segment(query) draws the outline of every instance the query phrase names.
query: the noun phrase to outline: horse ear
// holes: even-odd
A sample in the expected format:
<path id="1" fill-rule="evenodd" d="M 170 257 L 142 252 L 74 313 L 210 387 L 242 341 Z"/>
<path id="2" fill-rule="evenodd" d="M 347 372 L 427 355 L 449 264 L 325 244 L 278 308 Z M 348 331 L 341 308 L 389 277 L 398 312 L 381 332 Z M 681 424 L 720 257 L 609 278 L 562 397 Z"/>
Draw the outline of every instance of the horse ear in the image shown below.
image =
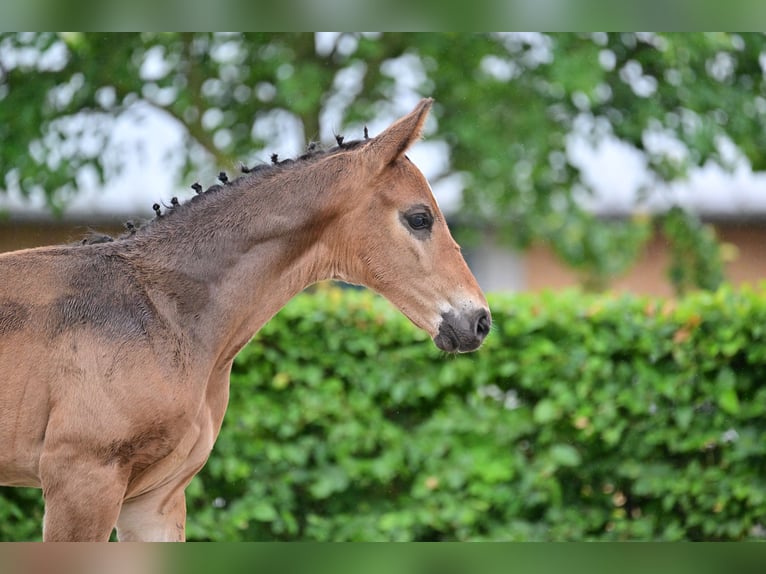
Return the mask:
<path id="1" fill-rule="evenodd" d="M 371 140 L 370 145 L 364 147 L 374 159 L 375 163 L 381 166 L 386 166 L 391 164 L 407 151 L 421 136 L 424 124 L 433 102 L 433 98 L 425 98 L 420 101 L 413 111 L 398 120 L 380 134 Z"/>

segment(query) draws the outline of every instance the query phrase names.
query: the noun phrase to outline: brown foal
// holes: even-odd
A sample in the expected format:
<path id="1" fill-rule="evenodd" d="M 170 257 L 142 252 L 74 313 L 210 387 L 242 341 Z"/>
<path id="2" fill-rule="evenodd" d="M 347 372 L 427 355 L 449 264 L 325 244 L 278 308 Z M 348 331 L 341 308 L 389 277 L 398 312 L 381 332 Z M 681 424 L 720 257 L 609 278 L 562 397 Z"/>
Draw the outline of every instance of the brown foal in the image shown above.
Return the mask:
<path id="1" fill-rule="evenodd" d="M 486 301 L 454 242 L 425 178 L 404 153 L 420 136 L 432 100 L 427 99 L 376 137 L 337 145 L 334 149 L 258 168 L 200 194 L 118 239 L 101 237 L 75 245 L 35 248 L 0 255 L 0 457 L 0 484 L 42 487 L 45 501 L 44 540 L 108 540 L 115 526 L 120 540 L 185 540 L 185 488 L 207 460 L 221 426 L 229 395 L 229 374 L 235 355 L 288 300 L 314 282 L 332 278 L 367 286 L 386 297 L 445 352 L 477 350 L 490 329 L 490 316 Z"/>

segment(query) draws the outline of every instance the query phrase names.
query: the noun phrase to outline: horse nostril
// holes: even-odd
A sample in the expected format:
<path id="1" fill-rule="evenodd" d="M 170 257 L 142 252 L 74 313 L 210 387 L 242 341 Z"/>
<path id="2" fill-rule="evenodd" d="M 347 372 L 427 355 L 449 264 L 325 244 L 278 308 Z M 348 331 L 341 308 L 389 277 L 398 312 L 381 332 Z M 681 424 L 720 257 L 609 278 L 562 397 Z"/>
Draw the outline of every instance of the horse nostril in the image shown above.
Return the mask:
<path id="1" fill-rule="evenodd" d="M 482 310 L 479 315 L 476 326 L 476 334 L 483 340 L 489 333 L 491 324 L 491 320 L 489 315 L 487 311 Z"/>
<path id="2" fill-rule="evenodd" d="M 449 311 L 442 314 L 442 320 L 438 329 L 438 333 L 433 337 L 437 347 L 446 352 L 468 352 L 478 349 L 490 331 L 491 325 L 491 316 L 487 309 L 482 308 L 466 314 L 457 314 L 453 311 Z"/>

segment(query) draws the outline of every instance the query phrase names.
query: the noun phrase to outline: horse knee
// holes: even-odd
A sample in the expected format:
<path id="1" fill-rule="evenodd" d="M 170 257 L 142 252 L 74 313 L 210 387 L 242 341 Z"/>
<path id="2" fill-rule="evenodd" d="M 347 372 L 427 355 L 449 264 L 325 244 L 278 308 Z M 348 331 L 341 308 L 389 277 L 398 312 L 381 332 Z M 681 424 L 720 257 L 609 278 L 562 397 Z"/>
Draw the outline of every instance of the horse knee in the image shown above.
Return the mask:
<path id="1" fill-rule="evenodd" d="M 45 503 L 43 534 L 43 541 L 108 541 L 120 511 L 127 481 L 124 471 L 115 465 L 105 465 L 100 462 L 67 458 L 63 460 L 52 457 L 41 457 L 40 473 Z"/>
<path id="2" fill-rule="evenodd" d="M 152 541 L 181 542 L 185 540 L 185 529 L 186 509 L 185 494 L 183 488 L 179 487 L 169 494 L 162 491 L 152 491 L 133 499 L 125 501 L 121 509 L 117 523 L 117 533 L 119 541 Z"/>

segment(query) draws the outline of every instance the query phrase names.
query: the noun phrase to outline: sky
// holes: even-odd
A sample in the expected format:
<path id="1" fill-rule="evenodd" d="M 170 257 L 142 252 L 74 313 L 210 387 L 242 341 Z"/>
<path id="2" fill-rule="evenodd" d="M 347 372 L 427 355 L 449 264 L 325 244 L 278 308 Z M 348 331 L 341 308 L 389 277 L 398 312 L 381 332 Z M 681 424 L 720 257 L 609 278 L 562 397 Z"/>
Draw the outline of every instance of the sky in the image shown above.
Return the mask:
<path id="1" fill-rule="evenodd" d="M 585 179 L 596 192 L 592 197 L 581 198 L 582 203 L 596 213 L 607 215 L 625 215 L 636 211 L 659 212 L 669 209 L 672 205 L 678 205 L 707 217 L 743 217 L 766 216 L 766 173 L 754 174 L 745 161 L 736 162 L 736 168 L 730 173 L 715 165 L 708 165 L 691 171 L 687 180 L 667 186 L 653 185 L 647 174 L 646 162 L 640 153 L 622 142 L 613 139 L 604 141 L 596 147 L 580 142 L 571 146 L 569 150 L 570 156 L 585 172 Z"/>
<path id="2" fill-rule="evenodd" d="M 95 179 L 84 174 L 79 192 L 67 205 L 64 212 L 64 219 L 81 220 L 104 220 L 134 217 L 153 217 L 152 205 L 157 202 L 168 204 L 174 195 L 182 200 L 195 194 L 190 186 L 198 179 L 191 175 L 187 185 L 175 182 L 179 161 L 173 152 L 185 144 L 180 126 L 152 107 L 138 104 L 138 108 L 116 120 L 109 148 L 121 152 L 122 173 L 110 180 L 105 186 L 101 186 Z M 264 125 L 260 128 L 269 139 L 279 143 L 263 150 L 260 156 L 244 159 L 251 165 L 261 162 L 269 163 L 271 154 L 276 153 L 282 158 L 294 157 L 304 152 L 301 148 L 302 132 L 286 118 L 281 126 Z M 449 167 L 446 143 L 436 141 L 420 141 L 408 154 L 428 178 L 435 178 Z M 0 210 L 7 210 L 12 217 L 47 217 L 48 213 L 42 193 L 26 198 L 12 189 L 0 195 Z M 450 177 L 436 186 L 434 191 L 443 207 L 455 209 L 460 197 L 459 177 Z M 397 102 L 397 112 L 404 115 L 418 102 L 418 96 L 404 94 Z M 368 124 L 371 137 L 381 131 L 397 117 L 378 117 Z M 216 183 L 217 171 L 198 175 L 199 182 L 205 187 Z M 324 124 L 332 125 L 340 123 L 331 117 Z M 239 175 L 230 173 L 231 178 Z"/>
<path id="3" fill-rule="evenodd" d="M 583 140 L 572 138 L 568 151 L 571 160 L 583 169 L 586 181 L 596 193 L 582 197 L 582 203 L 595 212 L 607 215 L 624 215 L 637 211 L 654 211 L 669 208 L 671 197 L 682 205 L 706 216 L 751 216 L 766 215 L 766 174 L 752 174 L 747 164 L 741 164 L 730 174 L 716 167 L 706 167 L 692 172 L 688 181 L 674 184 L 670 190 L 651 185 L 645 171 L 645 161 L 638 152 L 619 142 L 606 140 L 594 148 Z M 176 168 L 173 151 L 183 145 L 183 134 L 177 124 L 148 107 L 140 112 L 143 121 L 137 122 L 130 114 L 117 120 L 114 128 L 113 143 L 122 151 L 123 172 L 103 188 L 91 178 L 84 177 L 83 188 L 67 207 L 64 218 L 104 220 L 119 218 L 152 216 L 151 204 L 159 201 L 169 205 L 173 195 L 183 199 L 194 194 L 189 185 L 179 185 L 173 180 Z M 426 176 L 433 179 L 443 173 L 449 165 L 446 145 L 438 141 L 438 125 L 431 141 L 426 140 L 416 144 L 409 155 Z M 0 209 L 9 211 L 12 217 L 45 216 L 46 210 L 42 196 L 25 199 L 14 193 L 0 195 Z M 433 190 L 443 210 L 453 214 L 460 206 L 461 178 L 457 175 L 440 181 Z M 280 146 L 263 151 L 262 161 L 267 162 L 271 153 L 279 153 L 281 158 L 300 154 L 298 133 L 293 137 L 280 136 Z M 380 118 L 370 124 L 371 136 L 379 132 L 392 119 Z M 199 180 L 205 186 L 213 184 L 215 173 Z M 641 201 L 637 201 L 643 186 L 651 190 Z M 286 125 L 283 130 L 290 133 L 290 126 Z M 411 102 L 404 101 L 404 110 Z"/>
<path id="4" fill-rule="evenodd" d="M 581 195 L 580 200 L 588 209 L 603 215 L 625 215 L 640 211 L 660 211 L 670 207 L 671 201 L 705 216 L 766 216 L 766 174 L 753 175 L 746 162 L 738 159 L 732 145 L 731 158 L 736 167 L 732 174 L 711 166 L 692 171 L 688 180 L 668 187 L 652 182 L 647 174 L 646 163 L 640 152 L 615 139 L 605 140 L 594 147 L 586 137 L 570 136 L 567 152 L 570 161 L 582 168 L 585 182 L 594 193 Z M 218 170 L 199 174 L 180 184 L 175 180 L 180 167 L 176 151 L 186 145 L 181 126 L 154 108 L 139 102 L 115 120 L 110 143 L 104 153 L 117 154 L 123 172 L 103 186 L 85 172 L 82 177 L 80 193 L 66 206 L 64 217 L 75 220 L 107 220 L 154 216 L 151 207 L 156 202 L 168 204 L 174 195 L 182 200 L 194 194 L 190 187 L 197 179 L 205 187 L 214 183 Z M 426 139 L 411 149 L 409 156 L 433 182 L 437 200 L 448 215 L 459 210 L 462 185 L 460 174 L 440 177 L 449 172 L 448 147 L 439 138 L 438 124 L 431 117 L 426 127 Z M 254 128 L 265 141 L 272 141 L 276 144 L 263 150 L 261 157 L 243 158 L 250 166 L 259 161 L 268 162 L 271 154 L 276 152 L 282 158 L 300 156 L 302 136 L 299 125 L 285 112 L 269 118 Z M 371 136 L 378 133 L 397 117 L 410 111 L 420 98 L 417 89 L 422 82 L 418 64 L 396 61 L 394 104 L 388 115 L 376 118 L 368 124 Z M 339 78 L 338 101 L 329 101 L 321 118 L 322 140 L 331 141 L 342 120 L 343 94 L 353 94 L 361 83 L 352 68 Z M 16 192 L 0 193 L 0 210 L 7 211 L 14 217 L 47 217 L 48 213 L 42 194 L 24 199 Z M 318 52 L 334 44 L 335 37 L 331 32 L 316 35 Z M 147 58 L 142 72 L 151 76 L 153 67 L 158 71 L 165 63 L 158 58 Z M 675 142 L 659 139 L 648 144 L 674 153 Z"/>

